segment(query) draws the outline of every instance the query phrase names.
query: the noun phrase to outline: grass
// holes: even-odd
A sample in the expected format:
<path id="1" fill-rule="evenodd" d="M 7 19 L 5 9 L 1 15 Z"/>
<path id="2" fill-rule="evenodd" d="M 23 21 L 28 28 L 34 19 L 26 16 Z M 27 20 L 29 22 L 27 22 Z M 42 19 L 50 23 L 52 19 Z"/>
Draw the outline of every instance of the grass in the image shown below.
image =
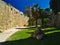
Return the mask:
<path id="1" fill-rule="evenodd" d="M 45 39 L 39 40 L 33 39 L 30 37 L 32 32 L 34 32 L 34 29 L 30 28 L 31 29 L 22 29 L 22 31 L 19 31 L 14 34 L 9 38 L 8 38 L 6 42 L 3 43 L 3 45 L 60 45 L 60 29 L 52 28 L 46 28 L 41 30 L 48 36 L 44 38 Z"/>

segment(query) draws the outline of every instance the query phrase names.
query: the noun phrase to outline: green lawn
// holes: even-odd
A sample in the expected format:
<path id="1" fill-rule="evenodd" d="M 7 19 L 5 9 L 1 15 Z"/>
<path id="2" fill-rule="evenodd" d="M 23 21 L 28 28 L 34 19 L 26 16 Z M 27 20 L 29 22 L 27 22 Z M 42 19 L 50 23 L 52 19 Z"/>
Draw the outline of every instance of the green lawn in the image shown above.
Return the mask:
<path id="1" fill-rule="evenodd" d="M 8 38 L 6 42 L 3 43 L 3 45 L 60 45 L 60 29 L 52 28 L 46 28 L 41 30 L 47 35 L 44 39 L 39 40 L 33 39 L 30 37 L 31 33 L 34 32 L 34 29 L 30 28 L 31 29 L 22 29 L 22 31 L 19 31 L 14 34 L 9 38 Z"/>

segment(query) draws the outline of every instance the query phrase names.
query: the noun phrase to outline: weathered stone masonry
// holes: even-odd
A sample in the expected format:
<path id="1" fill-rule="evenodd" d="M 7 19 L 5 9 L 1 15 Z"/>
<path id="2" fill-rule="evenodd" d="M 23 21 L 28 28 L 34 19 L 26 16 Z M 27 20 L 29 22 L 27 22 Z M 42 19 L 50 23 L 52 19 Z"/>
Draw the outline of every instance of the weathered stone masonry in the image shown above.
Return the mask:
<path id="1" fill-rule="evenodd" d="M 3 1 L 0 0 L 0 29 L 3 30 L 8 29 L 14 27 L 21 27 L 25 25 L 28 25 L 28 21 L 29 19 L 26 15 L 25 17 L 23 13 L 12 6 L 8 4 Z"/>

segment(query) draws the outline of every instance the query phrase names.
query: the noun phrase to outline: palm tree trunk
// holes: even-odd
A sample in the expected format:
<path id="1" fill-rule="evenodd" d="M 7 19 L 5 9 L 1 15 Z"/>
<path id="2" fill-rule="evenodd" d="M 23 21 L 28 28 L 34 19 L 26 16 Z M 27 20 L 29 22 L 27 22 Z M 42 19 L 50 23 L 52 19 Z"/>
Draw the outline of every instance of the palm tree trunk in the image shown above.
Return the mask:
<path id="1" fill-rule="evenodd" d="M 36 19 L 36 26 L 37 28 L 37 23 L 38 19 Z"/>
<path id="2" fill-rule="evenodd" d="M 42 26 L 43 28 L 44 22 L 44 18 L 41 19 Z"/>

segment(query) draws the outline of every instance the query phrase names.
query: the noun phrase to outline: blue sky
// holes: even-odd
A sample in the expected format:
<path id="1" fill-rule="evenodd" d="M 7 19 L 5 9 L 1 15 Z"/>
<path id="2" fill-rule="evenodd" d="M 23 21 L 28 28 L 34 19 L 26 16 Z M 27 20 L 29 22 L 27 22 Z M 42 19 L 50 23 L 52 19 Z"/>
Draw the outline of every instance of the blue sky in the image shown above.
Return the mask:
<path id="1" fill-rule="evenodd" d="M 49 6 L 49 1 L 51 0 L 5 0 L 6 2 L 10 4 L 16 8 L 21 11 L 24 11 L 24 7 L 27 6 L 33 6 L 33 4 L 38 3 L 40 8 L 48 8 Z"/>

